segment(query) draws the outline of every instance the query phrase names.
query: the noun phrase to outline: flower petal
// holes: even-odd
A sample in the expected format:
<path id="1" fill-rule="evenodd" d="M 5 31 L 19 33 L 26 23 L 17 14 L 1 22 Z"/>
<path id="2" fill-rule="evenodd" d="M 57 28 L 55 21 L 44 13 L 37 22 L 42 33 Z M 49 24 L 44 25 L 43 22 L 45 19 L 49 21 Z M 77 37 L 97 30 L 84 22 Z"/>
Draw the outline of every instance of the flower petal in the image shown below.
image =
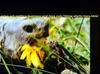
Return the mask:
<path id="1" fill-rule="evenodd" d="M 26 49 L 31 49 L 30 45 L 28 44 L 24 44 L 21 49 L 21 51 L 24 51 Z"/>
<path id="2" fill-rule="evenodd" d="M 39 54 L 40 59 L 43 59 L 45 52 L 42 50 L 38 50 L 40 51 L 37 51 L 38 56 Z"/>
<path id="3" fill-rule="evenodd" d="M 44 66 L 41 62 L 35 50 L 34 52 L 32 52 L 31 56 L 32 64 L 35 66 L 33 67 L 39 68 L 37 67 L 43 68 Z"/>
<path id="4" fill-rule="evenodd" d="M 22 54 L 20 58 L 22 60 L 24 60 L 27 55 L 28 53 L 29 55 L 31 51 L 28 50 L 30 49 L 25 49 Z"/>
<path id="5" fill-rule="evenodd" d="M 26 58 L 26 63 L 28 67 L 31 66 L 31 58 L 29 57 L 31 57 L 29 53 Z"/>

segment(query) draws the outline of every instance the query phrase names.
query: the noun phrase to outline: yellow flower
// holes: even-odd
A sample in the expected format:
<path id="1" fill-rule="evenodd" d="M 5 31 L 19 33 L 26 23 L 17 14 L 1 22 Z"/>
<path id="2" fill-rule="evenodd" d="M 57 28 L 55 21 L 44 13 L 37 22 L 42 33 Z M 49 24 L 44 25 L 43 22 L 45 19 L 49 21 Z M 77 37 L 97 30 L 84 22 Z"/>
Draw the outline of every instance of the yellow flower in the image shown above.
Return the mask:
<path id="1" fill-rule="evenodd" d="M 31 66 L 31 63 L 34 65 L 34 67 L 38 68 L 39 67 L 39 68 L 44 68 L 44 65 L 41 62 L 40 58 L 43 58 L 44 57 L 44 51 L 41 50 L 41 49 L 35 46 L 31 46 L 29 44 L 25 44 L 22 46 L 21 50 L 23 52 L 20 58 L 22 60 L 26 59 L 26 63 L 28 67 Z M 39 57 L 40 57 L 40 58 Z"/>

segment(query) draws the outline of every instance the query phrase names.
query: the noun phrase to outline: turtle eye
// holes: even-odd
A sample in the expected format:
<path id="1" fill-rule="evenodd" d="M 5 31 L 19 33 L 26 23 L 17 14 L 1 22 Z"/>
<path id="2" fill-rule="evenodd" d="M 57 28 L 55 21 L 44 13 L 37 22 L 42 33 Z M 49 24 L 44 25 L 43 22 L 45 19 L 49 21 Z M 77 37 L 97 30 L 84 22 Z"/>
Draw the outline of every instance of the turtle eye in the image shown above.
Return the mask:
<path id="1" fill-rule="evenodd" d="M 32 25 L 26 25 L 23 27 L 24 31 L 25 31 L 29 33 L 32 33 L 34 26 Z"/>

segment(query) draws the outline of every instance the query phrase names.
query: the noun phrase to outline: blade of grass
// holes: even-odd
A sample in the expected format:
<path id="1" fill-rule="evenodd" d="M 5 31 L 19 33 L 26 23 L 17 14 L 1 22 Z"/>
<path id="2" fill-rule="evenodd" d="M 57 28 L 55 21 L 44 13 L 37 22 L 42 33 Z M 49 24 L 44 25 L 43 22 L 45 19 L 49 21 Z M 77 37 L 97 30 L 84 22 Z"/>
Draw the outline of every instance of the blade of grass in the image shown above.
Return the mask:
<path id="1" fill-rule="evenodd" d="M 33 69 L 35 68 L 23 66 L 21 65 L 9 64 L 5 64 L 8 66 L 20 67 L 23 68 Z M 44 72 L 45 72 L 49 74 L 55 74 L 55 73 L 44 70 L 40 69 L 37 70 Z M 0 63 L 0 65 L 5 65 L 2 63 Z"/>
<path id="2" fill-rule="evenodd" d="M 46 58 L 45 57 L 44 64 L 54 52 L 53 50 L 52 52 L 50 52 Z"/>
<path id="3" fill-rule="evenodd" d="M 90 52 L 88 48 L 79 38 L 75 37 L 74 38 L 85 48 L 88 52 L 89 54 Z"/>
<path id="4" fill-rule="evenodd" d="M 63 41 L 67 40 L 68 39 L 74 39 L 82 45 L 88 52 L 89 54 L 90 52 L 87 46 L 78 38 L 73 35 L 74 36 L 70 36 L 63 39 Z"/>
<path id="5" fill-rule="evenodd" d="M 5 55 L 1 50 L 0 48 L 0 53 L 4 55 Z"/>
<path id="6" fill-rule="evenodd" d="M 6 63 L 1 54 L 0 55 L 0 56 L 3 62 L 6 69 L 8 73 L 8 74 L 12 74 L 9 69 Z"/>
<path id="7" fill-rule="evenodd" d="M 83 16 L 83 18 L 79 28 L 77 35 L 77 39 L 79 35 L 80 35 L 80 31 L 83 24 L 84 18 Z M 77 40 L 75 42 L 75 48 L 77 44 Z M 74 47 L 72 54 L 73 52 L 74 54 L 75 49 Z"/>

